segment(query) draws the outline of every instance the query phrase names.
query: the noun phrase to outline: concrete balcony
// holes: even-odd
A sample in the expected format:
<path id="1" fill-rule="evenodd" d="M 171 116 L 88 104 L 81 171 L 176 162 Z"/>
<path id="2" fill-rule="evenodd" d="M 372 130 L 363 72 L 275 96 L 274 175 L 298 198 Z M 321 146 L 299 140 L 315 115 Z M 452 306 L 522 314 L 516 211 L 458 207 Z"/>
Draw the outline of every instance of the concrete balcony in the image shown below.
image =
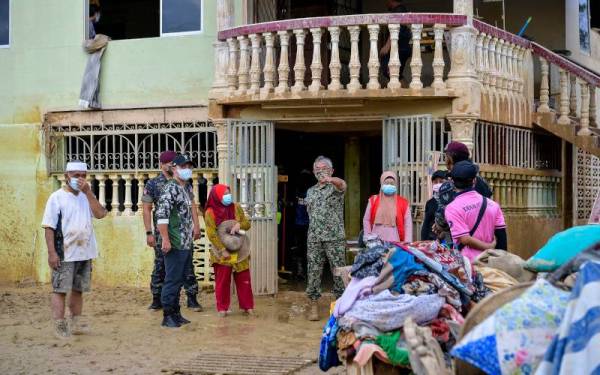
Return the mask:
<path id="1" fill-rule="evenodd" d="M 309 18 L 253 24 L 221 31 L 218 36 L 220 41 L 226 41 L 228 50 L 228 64 L 216 68 L 222 69 L 227 81 L 227 88 L 223 87 L 216 96 L 217 104 L 230 105 L 300 101 L 321 105 L 347 99 L 359 99 L 381 100 L 411 98 L 452 98 L 455 92 L 445 86 L 451 63 L 445 36 L 451 28 L 464 25 L 466 21 L 466 16 L 451 14 L 378 14 Z M 389 54 L 380 54 L 381 46 L 386 44 L 389 38 Z"/>

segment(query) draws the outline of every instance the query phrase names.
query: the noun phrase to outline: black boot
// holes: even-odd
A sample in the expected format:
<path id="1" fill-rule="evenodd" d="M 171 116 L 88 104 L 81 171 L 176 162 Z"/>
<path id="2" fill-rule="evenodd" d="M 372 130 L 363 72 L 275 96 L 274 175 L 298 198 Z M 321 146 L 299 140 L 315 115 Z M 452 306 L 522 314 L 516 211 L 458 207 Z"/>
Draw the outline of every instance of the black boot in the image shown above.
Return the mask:
<path id="1" fill-rule="evenodd" d="M 161 296 L 160 294 L 156 294 L 158 295 L 153 295 L 153 299 L 151 304 L 148 308 L 151 310 L 158 310 L 162 309 Z"/>
<path id="2" fill-rule="evenodd" d="M 179 305 L 174 312 L 174 317 L 177 322 L 181 325 L 188 324 L 191 322 L 185 318 L 181 315 Z"/>
<path id="3" fill-rule="evenodd" d="M 202 306 L 200 304 L 197 300 L 197 299 L 196 295 L 192 294 L 188 294 L 187 297 L 187 308 L 197 312 L 202 312 L 203 310 Z"/>
<path id="4" fill-rule="evenodd" d="M 163 312 L 163 320 L 161 325 L 164 327 L 171 328 L 177 328 L 181 326 L 181 323 L 178 321 L 176 313 L 173 309 L 164 309 Z"/>

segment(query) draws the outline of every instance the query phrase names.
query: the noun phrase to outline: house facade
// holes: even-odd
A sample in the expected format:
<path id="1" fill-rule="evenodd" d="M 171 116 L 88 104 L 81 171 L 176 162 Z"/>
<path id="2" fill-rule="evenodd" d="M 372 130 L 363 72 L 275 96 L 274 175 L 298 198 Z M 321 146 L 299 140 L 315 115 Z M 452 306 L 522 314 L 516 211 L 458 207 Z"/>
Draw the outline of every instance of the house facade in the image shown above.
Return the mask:
<path id="1" fill-rule="evenodd" d="M 600 84 L 597 54 L 600 50 L 594 6 L 583 0 L 552 1 L 547 10 L 523 7 L 515 1 L 496 2 L 465 0 L 443 1 L 405 1 L 409 13 L 387 13 L 386 1 L 299 1 L 195 0 L 193 8 L 169 8 L 167 2 L 101 1 L 102 16 L 96 30 L 114 36 L 103 58 L 101 80 L 102 111 L 78 111 L 76 104 L 86 57 L 80 45 L 89 33 L 87 1 L 5 1 L 9 6 L 9 42 L 0 51 L 0 119 L 3 200 L 0 257 L 7 266 L 1 277 L 7 281 L 48 280 L 44 239 L 39 223 L 47 197 L 64 181 L 61 172 L 66 161 L 76 159 L 87 161 L 94 192 L 112 214 L 95 225 L 102 256 L 95 263 L 95 280 L 108 285 L 147 285 L 153 254 L 144 244 L 144 230 L 138 205 L 145 180 L 158 174 L 158 154 L 167 147 L 191 154 L 198 166 L 193 182 L 199 204 L 215 182 L 227 181 L 252 220 L 253 275 L 256 293 L 269 295 L 277 291 L 277 269 L 283 266 L 294 234 L 288 207 L 303 169 L 309 169 L 316 155 L 328 155 L 349 187 L 346 196 L 347 239 L 356 238 L 368 196 L 376 191 L 382 169 L 396 170 L 400 177 L 400 192 L 410 199 L 416 229 L 422 220 L 424 203 L 430 195 L 429 175 L 443 163 L 442 149 L 450 139 L 466 143 L 506 214 L 510 248 L 526 257 L 558 230 L 585 221 L 597 193 L 600 175 L 596 89 Z M 208 244 L 204 238 L 197 243 L 196 266 L 201 282 L 211 283 L 210 269 L 205 255 Z M 524 38 L 513 34 L 530 14 L 534 19 Z M 555 28 L 534 20 L 545 18 L 554 20 Z M 390 53 L 379 53 L 389 40 Z"/>

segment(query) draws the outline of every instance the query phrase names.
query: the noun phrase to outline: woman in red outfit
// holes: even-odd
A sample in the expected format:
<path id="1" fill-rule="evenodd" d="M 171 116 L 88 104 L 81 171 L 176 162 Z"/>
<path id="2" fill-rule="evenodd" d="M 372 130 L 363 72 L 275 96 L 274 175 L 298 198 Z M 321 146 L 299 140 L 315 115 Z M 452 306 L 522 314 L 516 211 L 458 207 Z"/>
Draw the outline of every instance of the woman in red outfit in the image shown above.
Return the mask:
<path id="1" fill-rule="evenodd" d="M 249 221 L 239 204 L 233 202 L 229 186 L 222 184 L 217 184 L 212 189 L 209 195 L 204 216 L 207 236 L 211 243 L 211 263 L 214 267 L 215 279 L 215 293 L 217 310 L 220 316 L 225 317 L 229 312 L 232 274 L 236 285 L 240 309 L 247 314 L 253 314 L 254 304 L 249 266 L 250 262 L 249 255 L 242 260 L 237 252 L 229 252 L 225 247 L 216 230 L 222 222 L 233 219 L 237 222 L 231 230 L 231 234 L 237 233 L 241 230 L 249 230 L 251 226 Z"/>

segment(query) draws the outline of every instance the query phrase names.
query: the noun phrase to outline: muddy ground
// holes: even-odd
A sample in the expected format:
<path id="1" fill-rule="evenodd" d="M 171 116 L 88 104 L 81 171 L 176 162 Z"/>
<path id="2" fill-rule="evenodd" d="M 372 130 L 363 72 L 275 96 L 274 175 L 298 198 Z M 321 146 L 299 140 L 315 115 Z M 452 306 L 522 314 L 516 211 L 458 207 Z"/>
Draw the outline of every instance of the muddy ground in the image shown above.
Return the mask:
<path id="1" fill-rule="evenodd" d="M 0 285 L 0 374 L 168 374 L 177 364 L 193 358 L 201 352 L 306 358 L 317 359 L 322 328 L 325 322 L 310 322 L 306 320 L 307 300 L 302 292 L 284 291 L 276 297 L 257 297 L 255 318 L 243 316 L 234 306 L 234 314 L 224 319 L 217 317 L 214 308 L 214 294 L 204 293 L 200 296 L 205 312 L 192 312 L 183 307 L 181 313 L 193 323 L 174 330 L 160 327 L 162 312 L 148 311 L 149 295 L 147 289 L 94 287 L 92 292 L 84 296 L 84 315 L 91 325 L 90 334 L 63 339 L 56 338 L 53 333 L 49 307 L 50 286 L 46 285 L 30 285 Z M 322 298 L 321 314 L 326 315 L 331 297 Z M 315 364 L 298 374 L 320 374 Z M 335 373 L 344 373 L 340 367 Z"/>

